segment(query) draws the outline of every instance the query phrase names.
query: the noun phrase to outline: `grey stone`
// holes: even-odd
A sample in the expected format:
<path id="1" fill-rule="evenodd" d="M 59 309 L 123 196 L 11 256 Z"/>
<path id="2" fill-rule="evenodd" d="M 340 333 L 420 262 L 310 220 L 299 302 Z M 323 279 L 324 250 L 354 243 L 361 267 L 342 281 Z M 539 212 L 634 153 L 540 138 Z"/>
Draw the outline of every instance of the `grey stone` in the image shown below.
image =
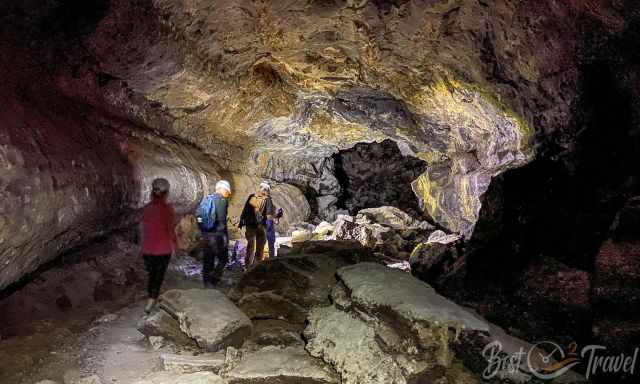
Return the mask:
<path id="1" fill-rule="evenodd" d="M 162 310 L 158 310 L 148 316 L 143 317 L 138 323 L 137 327 L 140 332 L 149 338 L 154 337 L 161 337 L 178 345 L 189 347 L 197 347 L 196 342 L 186 334 L 182 330 L 178 321 L 166 312 Z"/>
<path id="2" fill-rule="evenodd" d="M 164 369 L 175 373 L 184 374 L 206 371 L 210 371 L 218 374 L 223 368 L 225 363 L 225 352 L 219 352 L 217 353 L 210 353 L 193 356 L 186 355 L 164 354 L 161 357 Z"/>
<path id="3" fill-rule="evenodd" d="M 365 247 L 373 248 L 376 244 L 376 240 L 371 230 L 367 226 L 361 225 L 348 221 L 337 221 L 335 225 L 335 229 L 332 236 L 332 239 L 337 240 L 355 240 L 361 243 Z"/>
<path id="4" fill-rule="evenodd" d="M 278 319 L 285 320 L 292 323 L 304 323 L 306 316 L 306 310 L 299 305 L 277 294 L 269 292 L 259 292 L 246 295 L 239 301 L 238 306 L 250 319 Z"/>
<path id="5" fill-rule="evenodd" d="M 382 309 L 393 312 L 401 320 L 414 327 L 424 324 L 430 324 L 440 327 L 450 327 L 462 330 L 470 331 L 489 332 L 489 324 L 482 319 L 436 293 L 432 287 L 404 272 L 373 263 L 362 263 L 342 268 L 337 271 L 338 276 L 350 293 L 350 298 L 355 304 L 369 312 L 375 312 Z"/>
<path id="6" fill-rule="evenodd" d="M 226 376 L 230 384 L 327 384 L 340 382 L 336 373 L 328 366 L 320 360 L 313 358 L 302 348 L 283 348 L 268 347 L 258 351 L 246 354 L 238 365 L 228 372 Z"/>
<path id="7" fill-rule="evenodd" d="M 357 317 L 332 307 L 317 307 L 309 315 L 309 324 L 305 332 L 305 337 L 309 340 L 306 349 L 312 356 L 320 358 L 333 366 L 339 373 L 344 384 L 357 384 L 361 383 L 378 384 L 405 384 L 406 380 L 402 374 L 401 368 L 392 357 L 383 351 L 376 341 L 376 335 L 374 329 Z"/>
<path id="8" fill-rule="evenodd" d="M 389 226 L 395 229 L 401 229 L 418 226 L 421 222 L 410 216 L 410 215 L 395 207 L 389 206 L 380 206 L 382 207 L 362 209 L 358 212 L 358 216 L 365 216 L 374 222 Z"/>
<path id="9" fill-rule="evenodd" d="M 227 382 L 219 376 L 211 372 L 200 372 L 187 374 L 183 374 L 171 372 L 157 372 L 159 373 L 154 373 L 141 380 L 136 382 L 135 384 L 224 384 Z"/>
<path id="10" fill-rule="evenodd" d="M 250 319 L 241 311 L 222 293 L 213 289 L 192 289 L 190 290 L 171 290 L 161 296 L 160 307 L 178 321 L 180 328 L 186 335 L 195 340 L 199 347 L 208 351 L 216 351 L 227 346 L 240 346 L 251 333 L 252 325 Z"/>

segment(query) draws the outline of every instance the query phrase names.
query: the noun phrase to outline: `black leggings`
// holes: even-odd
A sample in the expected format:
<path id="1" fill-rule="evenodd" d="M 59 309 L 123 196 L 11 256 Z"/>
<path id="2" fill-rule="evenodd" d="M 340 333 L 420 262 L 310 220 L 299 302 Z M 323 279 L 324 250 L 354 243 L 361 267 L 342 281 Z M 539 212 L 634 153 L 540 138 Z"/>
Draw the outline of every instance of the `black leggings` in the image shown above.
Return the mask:
<path id="1" fill-rule="evenodd" d="M 148 282 L 148 292 L 149 298 L 156 299 L 158 298 L 160 291 L 171 257 L 170 253 L 169 255 L 143 255 L 145 267 L 149 275 Z"/>

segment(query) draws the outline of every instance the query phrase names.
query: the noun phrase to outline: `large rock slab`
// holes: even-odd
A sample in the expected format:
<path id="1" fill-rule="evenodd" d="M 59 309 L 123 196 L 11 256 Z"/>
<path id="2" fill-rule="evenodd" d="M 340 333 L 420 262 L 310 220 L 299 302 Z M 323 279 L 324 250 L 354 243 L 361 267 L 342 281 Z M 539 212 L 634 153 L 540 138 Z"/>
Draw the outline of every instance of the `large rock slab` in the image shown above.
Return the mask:
<path id="1" fill-rule="evenodd" d="M 247 296 L 251 294 L 259 294 L 269 292 L 301 307 L 307 311 L 315 305 L 329 305 L 328 295 L 331 288 L 336 282 L 335 273 L 339 268 L 356 263 L 361 260 L 366 258 L 366 252 L 356 243 L 319 241 L 302 243 L 301 248 L 296 248 L 292 250 L 296 255 L 281 257 L 258 264 L 248 270 L 241 278 L 233 295 L 235 299 L 240 300 L 244 297 L 248 300 L 253 300 L 256 296 Z"/>
<path id="2" fill-rule="evenodd" d="M 331 290 L 332 306 L 319 307 L 310 312 L 305 335 L 308 342 L 306 348 L 313 355 L 331 364 L 340 373 L 344 383 L 394 383 L 433 382 L 446 379 L 455 382 L 467 382 L 460 377 L 472 377 L 469 371 L 460 365 L 456 357 L 456 349 L 464 340 L 464 345 L 474 347 L 487 344 L 490 328 L 489 324 L 474 314 L 437 294 L 434 289 L 407 273 L 378 264 L 367 262 L 341 268 L 337 271 L 338 282 Z"/>
<path id="3" fill-rule="evenodd" d="M 413 328 L 419 324 L 433 324 L 437 326 L 445 326 L 468 331 L 489 332 L 489 325 L 482 319 L 436 293 L 432 287 L 404 272 L 388 268 L 382 265 L 373 263 L 361 263 L 356 265 L 345 267 L 337 271 L 338 278 L 346 287 L 350 293 L 350 297 L 354 304 L 369 312 L 377 312 L 383 310 L 392 312 L 398 320 L 404 321 Z"/>
<path id="4" fill-rule="evenodd" d="M 208 351 L 216 351 L 227 346 L 239 347 L 251 333 L 252 327 L 250 319 L 221 292 L 211 289 L 192 289 L 190 290 L 171 290 L 162 295 L 160 302 L 160 307 L 178 321 L 181 330 L 189 337 L 196 341 L 199 347 Z"/>
<path id="5" fill-rule="evenodd" d="M 211 372 L 202 372 L 187 374 L 182 374 L 170 372 L 159 372 L 148 376 L 144 379 L 137 382 L 134 384 L 226 384 L 226 381 L 219 376 Z"/>
<path id="6" fill-rule="evenodd" d="M 320 360 L 313 358 L 302 348 L 281 348 L 269 347 L 245 355 L 240 363 L 227 373 L 226 378 L 230 384 L 331 384 L 340 382 L 338 375 L 327 365 Z"/>

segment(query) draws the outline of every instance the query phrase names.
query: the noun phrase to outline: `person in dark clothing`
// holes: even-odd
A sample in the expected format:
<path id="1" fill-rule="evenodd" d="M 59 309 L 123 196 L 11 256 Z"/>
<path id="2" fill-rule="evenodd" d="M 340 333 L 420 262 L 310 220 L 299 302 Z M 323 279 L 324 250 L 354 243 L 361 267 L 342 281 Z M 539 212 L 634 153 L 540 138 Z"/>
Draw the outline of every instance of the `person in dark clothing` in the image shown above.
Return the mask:
<path id="1" fill-rule="evenodd" d="M 275 209 L 270 194 L 270 184 L 264 180 L 260 185 L 257 193 L 249 196 L 242 213 L 239 226 L 240 228 L 245 227 L 245 236 L 247 240 L 247 244 L 245 260 L 245 266 L 249 267 L 259 260 L 263 260 L 264 248 L 266 241 L 266 226 L 267 220 L 272 219 L 275 213 Z"/>
<path id="2" fill-rule="evenodd" d="M 221 180 L 216 185 L 214 194 L 205 198 L 212 198 L 215 209 L 211 214 L 216 218 L 212 228 L 206 228 L 201 224 L 202 238 L 201 251 L 202 249 L 203 267 L 202 272 L 204 287 L 210 288 L 216 285 L 221 278 L 228 261 L 228 234 L 227 221 L 228 199 L 231 194 L 231 187 L 229 182 L 225 180 Z M 197 219 L 201 223 L 201 217 Z"/>
<path id="3" fill-rule="evenodd" d="M 143 209 L 143 214 L 141 235 L 142 241 L 142 251 L 145 267 L 148 273 L 148 302 L 144 312 L 149 313 L 156 306 L 160 291 L 170 259 L 176 248 L 176 238 L 175 229 L 176 221 L 174 208 L 167 201 L 170 185 L 166 179 L 158 178 L 153 181 L 151 200 Z"/>

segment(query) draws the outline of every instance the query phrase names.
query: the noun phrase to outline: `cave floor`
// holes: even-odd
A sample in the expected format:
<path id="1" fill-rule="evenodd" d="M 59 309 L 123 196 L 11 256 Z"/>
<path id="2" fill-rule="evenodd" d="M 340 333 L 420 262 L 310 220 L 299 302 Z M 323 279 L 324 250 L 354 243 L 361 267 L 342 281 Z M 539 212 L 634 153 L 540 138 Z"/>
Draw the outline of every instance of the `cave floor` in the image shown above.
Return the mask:
<path id="1" fill-rule="evenodd" d="M 95 375 L 99 376 L 102 383 L 130 383 L 138 381 L 150 372 L 160 370 L 160 354 L 170 352 L 166 347 L 156 350 L 137 329 L 137 323 L 144 315 L 145 296 L 144 285 L 139 284 L 133 287 L 120 287 L 115 289 L 136 290 L 126 300 L 119 296 L 111 301 L 102 301 L 68 310 L 64 315 L 41 321 L 25 321 L 23 325 L 13 330 L 18 335 L 0 340 L 0 383 L 31 384 L 44 380 L 52 380 L 60 383 L 75 382 L 80 378 Z M 170 267 L 163 290 L 201 288 L 200 275 L 195 275 L 196 261 L 189 257 L 175 257 Z M 225 291 L 238 278 L 239 270 L 226 270 L 221 290 Z"/>

